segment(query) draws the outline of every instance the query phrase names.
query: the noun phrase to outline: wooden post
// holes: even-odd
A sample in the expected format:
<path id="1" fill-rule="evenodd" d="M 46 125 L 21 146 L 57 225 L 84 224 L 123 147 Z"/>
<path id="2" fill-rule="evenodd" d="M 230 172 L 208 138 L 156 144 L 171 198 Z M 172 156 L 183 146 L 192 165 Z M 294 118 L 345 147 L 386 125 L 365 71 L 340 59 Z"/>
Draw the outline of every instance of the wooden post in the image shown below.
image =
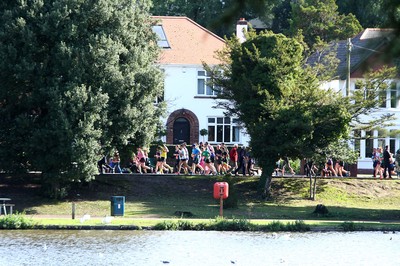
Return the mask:
<path id="1" fill-rule="evenodd" d="M 351 67 L 351 61 L 350 63 L 351 57 L 351 53 L 352 47 L 351 38 L 348 38 L 347 43 L 347 63 L 347 69 L 346 86 L 346 97 L 349 97 L 350 95 L 350 85 Z"/>
<path id="2" fill-rule="evenodd" d="M 72 219 L 74 220 L 75 219 L 75 215 L 76 207 L 75 202 L 72 202 Z"/>
<path id="3" fill-rule="evenodd" d="M 223 191 L 224 193 L 223 188 L 221 185 L 220 190 L 220 214 L 219 212 L 220 217 L 223 217 Z"/>

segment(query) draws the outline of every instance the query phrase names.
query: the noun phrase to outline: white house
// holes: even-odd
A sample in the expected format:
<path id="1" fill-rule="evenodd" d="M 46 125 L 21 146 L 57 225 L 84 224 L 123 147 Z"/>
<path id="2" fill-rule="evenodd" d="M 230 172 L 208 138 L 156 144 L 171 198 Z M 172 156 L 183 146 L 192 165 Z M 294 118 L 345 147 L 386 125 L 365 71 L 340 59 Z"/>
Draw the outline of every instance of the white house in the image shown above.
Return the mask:
<path id="1" fill-rule="evenodd" d="M 350 39 L 350 43 L 346 40 L 341 41 L 337 43 L 337 57 L 340 61 L 338 68 L 338 78 L 328 83 L 324 84 L 324 87 L 328 87 L 336 89 L 346 95 L 347 91 L 347 77 L 349 72 L 350 74 L 350 80 L 349 85 L 350 91 L 361 88 L 356 88 L 356 81 L 362 79 L 367 70 L 376 70 L 382 68 L 385 64 L 391 66 L 392 62 L 384 61 L 384 55 L 386 54 L 389 43 L 393 35 L 393 29 L 385 29 L 367 28 L 356 36 Z M 395 153 L 400 147 L 400 136 L 383 136 L 377 129 L 371 132 L 359 131 L 353 133 L 356 137 L 353 144 L 355 150 L 359 152 L 359 156 L 357 168 L 359 173 L 372 173 L 373 166 L 371 158 L 373 148 L 389 146 L 390 152 Z M 375 112 L 375 115 L 388 114 L 394 114 L 395 118 L 391 127 L 386 129 L 391 131 L 400 129 L 400 80 L 387 80 L 390 85 L 385 95 L 381 96 L 382 105 L 380 109 Z M 347 67 L 347 62 L 349 47 L 350 44 L 350 73 Z"/>
<path id="2" fill-rule="evenodd" d="M 215 93 L 207 82 L 209 78 L 203 67 L 203 62 L 211 65 L 219 63 L 215 56 L 215 52 L 222 49 L 226 43 L 223 39 L 186 17 L 156 16 L 152 18 L 159 22 L 153 28 L 160 38 L 158 45 L 162 47 L 162 53 L 158 63 L 165 73 L 164 100 L 167 104 L 168 116 L 166 122 L 166 143 L 170 144 L 191 143 L 206 141 L 213 144 L 223 142 L 227 144 L 248 144 L 249 138 L 237 124 L 237 118 L 224 116 L 224 110 L 216 108 Z M 208 133 L 205 137 L 200 135 L 200 129 L 207 129 Z"/>

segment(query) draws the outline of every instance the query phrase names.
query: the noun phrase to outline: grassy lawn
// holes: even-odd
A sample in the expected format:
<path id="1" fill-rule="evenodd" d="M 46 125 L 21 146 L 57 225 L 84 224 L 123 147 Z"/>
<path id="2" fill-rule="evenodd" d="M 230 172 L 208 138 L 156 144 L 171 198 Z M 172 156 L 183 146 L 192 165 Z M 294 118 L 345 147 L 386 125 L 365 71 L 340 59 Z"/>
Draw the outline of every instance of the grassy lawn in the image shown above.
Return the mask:
<path id="1" fill-rule="evenodd" d="M 155 225 L 161 219 L 180 219 L 174 212 L 179 211 L 190 212 L 193 216 L 191 220 L 199 222 L 213 219 L 219 215 L 219 202 L 212 197 L 213 183 L 222 180 L 207 176 L 164 176 L 160 175 L 146 176 L 133 175 L 127 176 L 111 175 L 100 177 L 89 185 L 83 185 L 73 189 L 68 197 L 59 201 L 47 199 L 40 196 L 37 189 L 25 179 L 25 185 L 13 183 L 9 179 L 8 186 L 0 186 L 0 193 L 11 198 L 19 212 L 24 212 L 30 217 L 45 224 L 58 224 L 79 225 L 81 216 L 88 214 L 93 218 L 84 222 L 92 225 L 102 224 L 103 217 L 110 215 L 111 203 L 110 196 L 125 196 L 124 217 L 114 217 L 112 224 L 147 226 Z M 257 191 L 258 177 L 239 177 L 232 179 L 230 190 L 230 198 L 237 198 L 237 204 L 235 208 L 224 209 L 224 218 L 246 219 L 256 223 L 278 220 L 303 220 L 329 227 L 336 226 L 344 221 L 362 221 L 365 225 L 388 226 L 392 225 L 399 227 L 400 215 L 399 205 L 400 201 L 400 180 L 322 179 L 318 179 L 316 201 L 309 200 L 309 180 L 305 178 L 274 178 L 272 184 L 272 198 L 268 200 L 262 199 Z M 317 204 L 324 204 L 330 212 L 325 215 L 317 215 L 313 213 Z M 76 219 L 72 221 L 72 202 L 76 203 Z"/>

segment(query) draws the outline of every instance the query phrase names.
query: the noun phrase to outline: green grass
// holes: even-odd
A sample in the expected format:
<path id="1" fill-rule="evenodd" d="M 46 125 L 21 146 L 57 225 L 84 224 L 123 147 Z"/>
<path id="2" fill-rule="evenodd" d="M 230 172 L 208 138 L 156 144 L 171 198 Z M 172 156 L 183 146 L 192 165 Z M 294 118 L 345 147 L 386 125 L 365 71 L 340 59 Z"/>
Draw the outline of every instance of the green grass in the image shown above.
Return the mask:
<path id="1" fill-rule="evenodd" d="M 102 225 L 102 217 L 109 216 L 111 207 L 110 196 L 121 195 L 126 197 L 124 214 L 123 218 L 116 217 L 111 224 L 146 226 L 153 226 L 160 220 L 180 219 L 173 214 L 177 211 L 184 211 L 191 212 L 194 216 L 191 221 L 198 222 L 213 219 L 219 215 L 219 201 L 212 199 L 213 184 L 223 178 L 203 176 L 180 176 L 176 177 L 168 176 L 124 176 L 114 175 L 101 178 L 89 185 L 75 188 L 67 199 L 58 201 L 41 198 L 35 193 L 27 194 L 21 199 L 20 194 L 10 195 L 16 205 L 17 210 L 25 213 L 36 221 L 44 224 L 81 225 L 80 218 L 87 213 L 93 218 L 88 221 L 84 221 L 84 225 Z M 343 222 L 362 221 L 364 226 L 371 226 L 375 228 L 399 228 L 400 212 L 398 207 L 400 202 L 400 180 L 385 181 L 373 180 L 341 179 L 318 179 L 316 201 L 309 200 L 309 179 L 274 178 L 272 184 L 272 198 L 268 200 L 263 200 L 257 192 L 258 177 L 239 177 L 229 181 L 233 184 L 230 188 L 231 197 L 235 196 L 238 200 L 238 208 L 223 209 L 224 218 L 231 219 L 245 219 L 254 222 L 270 222 L 275 220 L 294 221 L 298 220 L 307 221 L 314 221 L 318 226 L 339 227 Z M 313 213 L 317 204 L 323 204 L 330 210 L 327 215 L 317 215 Z M 76 203 L 76 220 L 71 220 L 72 202 Z M 81 196 L 72 197 L 77 194 Z"/>

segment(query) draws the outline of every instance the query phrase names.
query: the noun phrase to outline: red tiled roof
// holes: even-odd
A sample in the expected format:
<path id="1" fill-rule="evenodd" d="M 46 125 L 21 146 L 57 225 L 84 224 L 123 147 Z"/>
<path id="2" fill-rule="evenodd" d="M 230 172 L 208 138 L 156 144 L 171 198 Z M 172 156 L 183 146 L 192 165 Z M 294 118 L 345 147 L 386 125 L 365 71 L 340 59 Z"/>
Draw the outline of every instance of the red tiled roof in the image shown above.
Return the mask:
<path id="1" fill-rule="evenodd" d="M 159 61 L 160 64 L 202 64 L 203 61 L 209 64 L 216 64 L 220 62 L 215 57 L 215 52 L 222 49 L 226 42 L 221 38 L 193 21 L 186 17 L 162 16 L 153 16 L 154 19 L 158 20 L 163 27 L 167 38 L 170 45 L 170 49 L 163 49 Z"/>

